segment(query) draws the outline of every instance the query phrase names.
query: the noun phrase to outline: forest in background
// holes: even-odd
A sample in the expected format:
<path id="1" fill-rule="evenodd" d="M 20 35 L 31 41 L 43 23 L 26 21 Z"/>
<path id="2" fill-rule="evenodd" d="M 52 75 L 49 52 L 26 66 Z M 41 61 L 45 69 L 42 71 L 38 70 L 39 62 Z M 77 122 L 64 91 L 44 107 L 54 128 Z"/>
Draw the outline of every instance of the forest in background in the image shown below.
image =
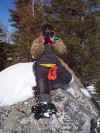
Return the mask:
<path id="1" fill-rule="evenodd" d="M 63 57 L 64 61 L 69 64 L 69 65 L 84 84 L 87 81 L 96 81 L 98 86 L 100 86 L 100 31 L 100 13 L 99 9 L 97 12 L 96 7 L 100 7 L 100 3 L 99 0 L 52 0 L 48 1 L 40 0 L 34 0 L 34 6 L 33 4 L 33 0 L 14 0 L 14 3 L 15 9 L 9 9 L 11 17 L 10 22 L 11 22 L 11 26 L 15 28 L 15 30 L 11 35 L 11 39 L 13 43 L 10 43 L 7 39 L 7 33 L 5 29 L 0 26 L 0 70 L 2 70 L 7 67 L 18 62 L 27 62 L 32 61 L 32 59 L 30 53 L 30 49 L 32 42 L 35 38 L 39 36 L 41 27 L 43 24 L 48 23 L 54 26 L 56 32 L 58 36 L 63 39 L 64 42 L 68 50 L 68 53 L 66 57 Z"/>

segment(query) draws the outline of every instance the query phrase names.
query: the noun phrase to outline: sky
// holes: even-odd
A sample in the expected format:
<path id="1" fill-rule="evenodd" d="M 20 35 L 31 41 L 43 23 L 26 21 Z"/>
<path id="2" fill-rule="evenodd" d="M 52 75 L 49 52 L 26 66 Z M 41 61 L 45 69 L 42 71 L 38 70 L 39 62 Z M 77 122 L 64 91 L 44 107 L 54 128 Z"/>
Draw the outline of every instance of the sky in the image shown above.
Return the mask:
<path id="1" fill-rule="evenodd" d="M 14 6 L 13 1 L 15 0 L 0 0 L 0 22 L 4 24 L 7 28 L 9 32 L 13 32 L 14 28 L 13 28 L 10 26 L 11 22 L 9 22 L 10 16 L 9 8 L 10 9 L 14 9 Z M 50 0 L 45 0 L 48 1 Z M 99 9 L 100 11 L 100 8 L 98 8 Z"/>
<path id="2" fill-rule="evenodd" d="M 10 25 L 9 18 L 10 20 L 10 14 L 9 9 L 14 9 L 13 1 L 15 0 L 0 0 L 0 22 L 4 24 L 8 29 L 8 31 L 12 32 L 13 30 L 13 29 Z"/>
<path id="3" fill-rule="evenodd" d="M 10 16 L 9 8 L 10 9 L 14 9 L 14 3 L 13 5 L 14 0 L 0 0 L 0 23 L 2 23 L 7 27 L 9 32 L 13 32 L 14 28 L 10 26 L 11 22 L 9 22 Z M 45 0 L 48 1 L 50 0 Z"/>

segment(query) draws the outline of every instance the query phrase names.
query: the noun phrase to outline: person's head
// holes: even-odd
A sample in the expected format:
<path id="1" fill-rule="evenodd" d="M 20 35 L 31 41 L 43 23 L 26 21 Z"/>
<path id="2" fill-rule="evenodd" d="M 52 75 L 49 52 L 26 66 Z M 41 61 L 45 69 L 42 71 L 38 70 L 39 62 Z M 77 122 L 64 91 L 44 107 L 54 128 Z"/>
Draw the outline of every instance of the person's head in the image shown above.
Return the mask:
<path id="1" fill-rule="evenodd" d="M 54 35 L 55 34 L 53 26 L 49 24 L 46 24 L 42 26 L 42 34 L 44 38 L 45 42 L 43 43 L 45 44 L 49 43 L 47 42 L 52 43 Z"/>

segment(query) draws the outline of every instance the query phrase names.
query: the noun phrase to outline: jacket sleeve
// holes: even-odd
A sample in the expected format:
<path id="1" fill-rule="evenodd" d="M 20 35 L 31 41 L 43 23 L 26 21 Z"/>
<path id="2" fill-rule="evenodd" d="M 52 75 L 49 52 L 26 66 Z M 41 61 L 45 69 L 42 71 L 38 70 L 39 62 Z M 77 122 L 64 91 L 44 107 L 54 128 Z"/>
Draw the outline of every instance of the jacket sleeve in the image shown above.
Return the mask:
<path id="1" fill-rule="evenodd" d="M 32 44 L 30 51 L 32 58 L 38 59 L 36 58 L 38 58 L 42 55 L 44 50 L 44 46 L 43 46 L 42 42 L 39 37 L 33 41 Z"/>
<path id="2" fill-rule="evenodd" d="M 56 51 L 57 56 L 62 56 L 67 55 L 67 48 L 64 43 L 62 39 L 58 39 L 60 40 L 56 40 L 53 46 L 55 51 Z"/>

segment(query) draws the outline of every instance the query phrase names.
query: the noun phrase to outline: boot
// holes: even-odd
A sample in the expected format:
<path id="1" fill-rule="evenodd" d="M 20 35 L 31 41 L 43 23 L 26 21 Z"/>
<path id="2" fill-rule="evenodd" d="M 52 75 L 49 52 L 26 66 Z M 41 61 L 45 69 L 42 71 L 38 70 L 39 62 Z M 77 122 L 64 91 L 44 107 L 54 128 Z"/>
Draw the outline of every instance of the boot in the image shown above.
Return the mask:
<path id="1" fill-rule="evenodd" d="M 31 110 L 33 114 L 34 112 L 34 115 L 35 119 L 39 120 L 41 118 L 51 118 L 49 117 L 53 114 L 56 114 L 57 110 L 54 104 L 52 103 L 42 102 L 44 103 L 40 103 L 34 106 L 32 106 Z"/>

